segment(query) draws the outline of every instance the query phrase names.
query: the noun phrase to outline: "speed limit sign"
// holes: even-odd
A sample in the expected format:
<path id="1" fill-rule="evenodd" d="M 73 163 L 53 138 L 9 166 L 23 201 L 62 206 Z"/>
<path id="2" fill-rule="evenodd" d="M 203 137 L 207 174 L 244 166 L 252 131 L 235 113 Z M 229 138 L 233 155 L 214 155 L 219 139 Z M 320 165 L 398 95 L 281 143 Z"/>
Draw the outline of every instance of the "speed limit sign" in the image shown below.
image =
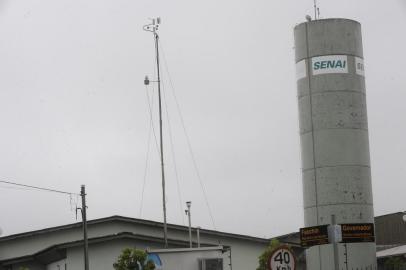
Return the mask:
<path id="1" fill-rule="evenodd" d="M 293 253 L 288 246 L 282 246 L 273 251 L 273 252 L 269 258 L 268 263 L 268 268 L 271 270 L 295 270 L 296 268 L 296 262 L 295 257 Z"/>

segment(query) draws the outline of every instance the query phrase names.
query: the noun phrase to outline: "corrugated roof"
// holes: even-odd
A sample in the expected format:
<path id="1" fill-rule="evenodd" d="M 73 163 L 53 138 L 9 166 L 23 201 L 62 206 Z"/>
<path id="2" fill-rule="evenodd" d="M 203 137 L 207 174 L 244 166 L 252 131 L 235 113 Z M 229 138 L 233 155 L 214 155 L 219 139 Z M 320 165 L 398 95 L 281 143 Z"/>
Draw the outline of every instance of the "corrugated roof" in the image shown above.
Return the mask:
<path id="1" fill-rule="evenodd" d="M 0 237 L 0 242 L 10 241 L 9 240 L 21 238 L 34 236 L 68 229 L 76 228 L 80 228 L 83 224 L 80 222 L 65 225 L 27 232 Z M 163 223 L 149 220 L 138 219 L 115 215 L 115 216 L 91 220 L 87 223 L 90 228 L 93 225 L 103 223 L 115 221 L 119 221 L 151 226 L 158 227 L 163 227 Z M 230 233 L 222 232 L 213 230 L 201 229 L 200 232 L 202 234 L 207 234 L 217 236 L 227 237 L 245 240 L 263 243 L 265 244 L 269 243 L 269 239 L 250 236 Z M 184 231 L 188 231 L 188 227 L 179 225 L 172 224 L 168 224 L 168 229 Z"/>
<path id="2" fill-rule="evenodd" d="M 27 261 L 36 259 L 40 256 L 49 252 L 83 245 L 83 240 L 78 240 L 57 244 L 43 249 L 32 254 L 26 255 L 21 257 L 6 259 L 0 261 L 0 265 L 5 265 Z M 125 238 L 130 239 L 134 239 L 148 241 L 153 241 L 158 243 L 162 243 L 164 242 L 163 238 L 157 237 L 153 237 L 148 235 L 136 234 L 129 232 L 120 232 L 120 233 L 102 236 L 100 237 L 89 238 L 89 244 L 99 243 L 112 240 Z M 188 246 L 190 242 L 186 241 L 168 238 L 168 242 L 175 246 Z M 213 247 L 213 244 L 202 243 L 203 248 L 208 247 Z M 214 246 L 217 248 L 219 246 Z"/>
<path id="3" fill-rule="evenodd" d="M 406 245 L 401 245 L 403 246 L 398 246 L 393 248 L 382 250 L 377 252 L 377 258 L 382 258 L 394 256 L 400 256 L 406 254 Z"/>
<path id="4" fill-rule="evenodd" d="M 402 216 L 406 214 L 405 212 L 393 212 L 395 213 L 390 213 L 378 216 L 375 216 L 375 219 L 379 219 L 382 218 L 389 216 L 402 215 Z"/>

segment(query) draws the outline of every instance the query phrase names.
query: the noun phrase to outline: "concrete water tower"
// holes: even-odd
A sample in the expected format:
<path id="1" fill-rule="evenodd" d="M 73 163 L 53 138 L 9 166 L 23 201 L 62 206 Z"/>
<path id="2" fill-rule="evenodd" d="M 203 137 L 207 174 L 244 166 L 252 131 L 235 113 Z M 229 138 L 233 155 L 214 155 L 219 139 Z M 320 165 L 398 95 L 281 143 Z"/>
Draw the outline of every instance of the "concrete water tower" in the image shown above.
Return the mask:
<path id="1" fill-rule="evenodd" d="M 294 29 L 300 126 L 305 227 L 331 224 L 333 215 L 338 224 L 349 223 L 374 223 L 370 162 L 363 54 L 360 23 L 346 19 L 323 19 L 298 24 Z M 339 269 L 376 269 L 375 243 L 338 244 Z M 311 247 L 307 251 L 307 269 L 316 270 L 327 270 L 334 269 L 334 254 L 332 244 Z"/>

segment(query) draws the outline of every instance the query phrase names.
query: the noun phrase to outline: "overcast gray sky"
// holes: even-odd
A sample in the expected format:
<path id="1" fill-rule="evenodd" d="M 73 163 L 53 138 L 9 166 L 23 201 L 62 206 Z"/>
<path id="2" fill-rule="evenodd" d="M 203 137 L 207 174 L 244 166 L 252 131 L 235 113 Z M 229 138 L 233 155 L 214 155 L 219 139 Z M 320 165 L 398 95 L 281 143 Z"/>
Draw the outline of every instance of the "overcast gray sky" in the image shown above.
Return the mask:
<path id="1" fill-rule="evenodd" d="M 0 179 L 76 192 L 85 184 L 88 191 L 89 219 L 118 215 L 162 221 L 159 159 L 155 145 L 151 142 L 150 164 L 146 180 L 142 216 L 140 208 L 149 130 L 148 104 L 143 79 L 146 74 L 154 76 L 154 52 L 152 35 L 141 30 L 150 17 L 161 16 L 163 23 L 160 30 L 161 43 L 214 218 L 217 230 L 266 237 L 292 232 L 303 226 L 302 191 L 293 38 L 293 27 L 304 20 L 306 14 L 313 14 L 313 0 L 254 1 L 218 0 L 77 0 L 0 0 Z M 375 0 L 319 0 L 321 17 L 344 17 L 361 21 L 363 32 L 375 213 L 379 215 L 406 209 L 405 122 L 406 82 L 405 78 L 406 44 L 406 0 L 379 1 Z M 213 229 L 203 195 L 193 165 L 165 68 L 163 72 L 164 89 L 170 122 L 182 201 L 182 209 L 179 204 L 177 185 L 166 120 L 165 119 L 168 221 L 177 224 L 184 223 L 184 201 L 192 200 L 192 225 Z M 5 235 L 19 232 L 75 222 L 75 203 L 66 195 L 23 190 L 0 184 L 0 225 Z M 150 86 L 149 93 L 157 92 Z"/>

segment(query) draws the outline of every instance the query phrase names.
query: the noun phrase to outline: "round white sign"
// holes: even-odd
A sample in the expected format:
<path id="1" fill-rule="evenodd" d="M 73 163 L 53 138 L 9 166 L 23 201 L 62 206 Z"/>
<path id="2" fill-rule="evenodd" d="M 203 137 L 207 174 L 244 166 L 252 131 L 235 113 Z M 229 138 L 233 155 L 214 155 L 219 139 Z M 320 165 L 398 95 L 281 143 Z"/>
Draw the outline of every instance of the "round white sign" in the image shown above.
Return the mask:
<path id="1" fill-rule="evenodd" d="M 296 262 L 295 257 L 293 253 L 288 247 L 284 246 L 277 248 L 271 255 L 268 261 L 268 266 L 270 270 L 295 270 L 296 268 Z"/>

